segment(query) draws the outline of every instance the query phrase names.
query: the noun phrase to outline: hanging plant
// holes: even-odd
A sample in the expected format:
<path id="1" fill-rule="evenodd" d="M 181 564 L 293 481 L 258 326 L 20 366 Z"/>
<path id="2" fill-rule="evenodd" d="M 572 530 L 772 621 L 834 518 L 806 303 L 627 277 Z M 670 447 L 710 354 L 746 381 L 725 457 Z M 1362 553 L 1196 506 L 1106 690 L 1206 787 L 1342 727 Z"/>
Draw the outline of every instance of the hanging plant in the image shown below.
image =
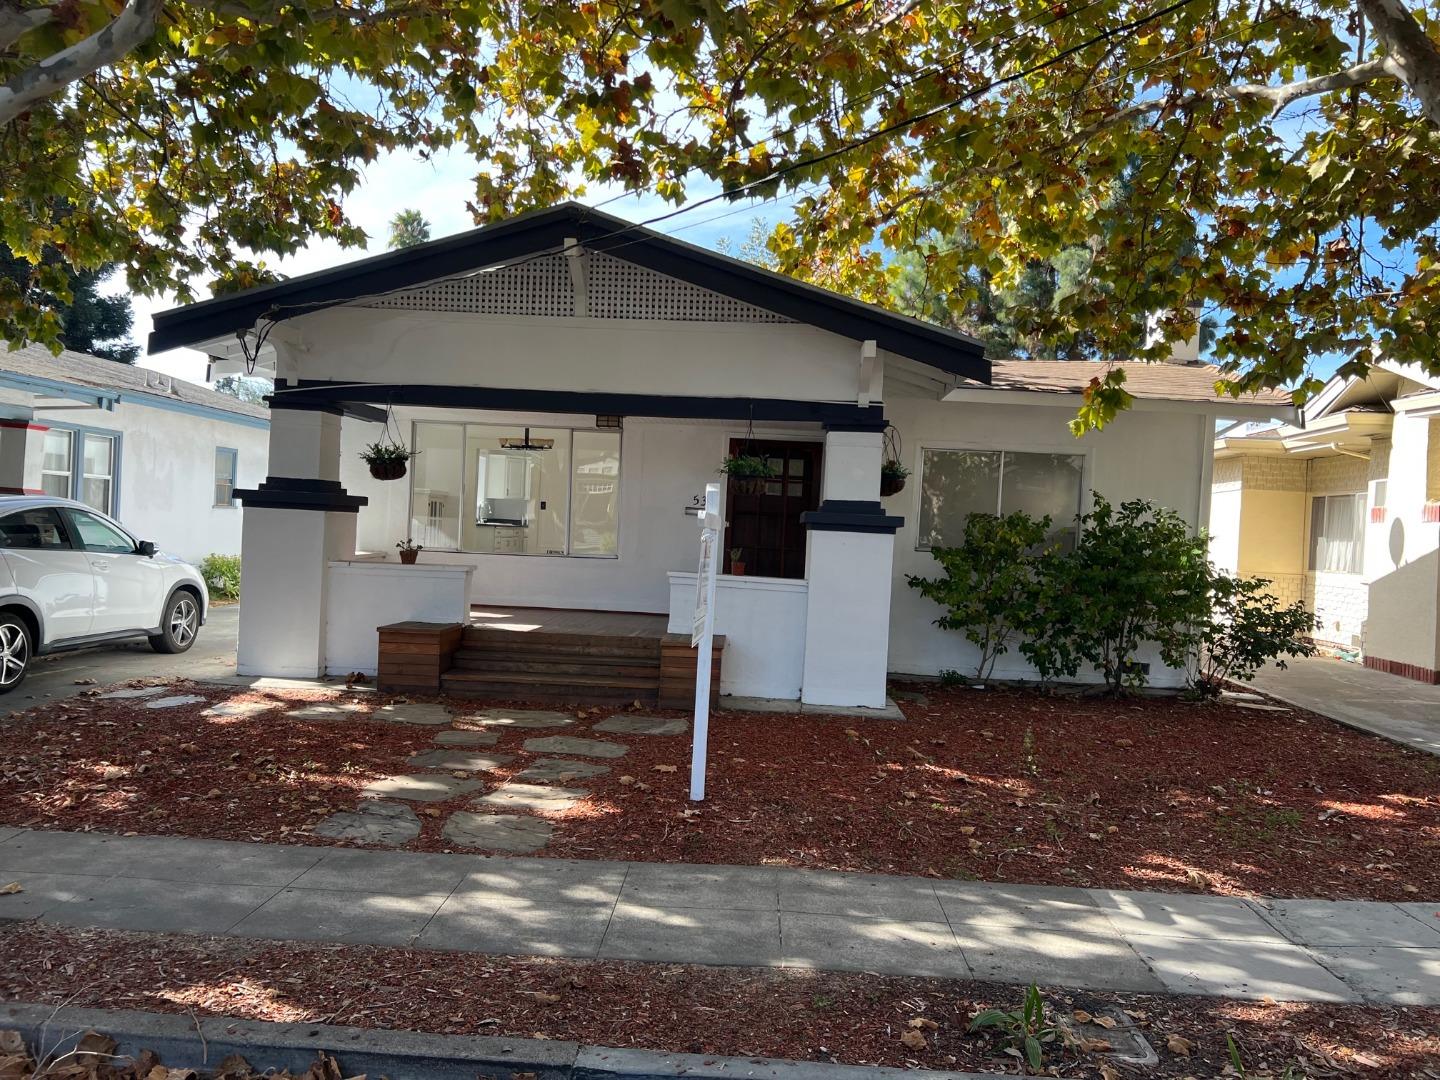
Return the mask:
<path id="1" fill-rule="evenodd" d="M 752 454 L 736 454 L 727 457 L 723 460 L 718 471 L 727 476 L 735 493 L 745 495 L 756 495 L 763 494 L 766 482 L 778 478 L 778 473 L 766 457 Z"/>
<path id="2" fill-rule="evenodd" d="M 401 479 L 406 475 L 408 463 L 415 454 L 402 444 L 377 441 L 369 445 L 360 453 L 360 457 L 367 463 L 371 474 L 375 479 L 385 481 Z"/>
<path id="3" fill-rule="evenodd" d="M 901 462 L 902 454 L 898 430 L 892 425 L 888 425 L 884 435 L 884 444 L 880 480 L 880 495 L 885 498 L 899 493 L 905 486 L 906 479 L 910 474 L 910 470 Z"/>

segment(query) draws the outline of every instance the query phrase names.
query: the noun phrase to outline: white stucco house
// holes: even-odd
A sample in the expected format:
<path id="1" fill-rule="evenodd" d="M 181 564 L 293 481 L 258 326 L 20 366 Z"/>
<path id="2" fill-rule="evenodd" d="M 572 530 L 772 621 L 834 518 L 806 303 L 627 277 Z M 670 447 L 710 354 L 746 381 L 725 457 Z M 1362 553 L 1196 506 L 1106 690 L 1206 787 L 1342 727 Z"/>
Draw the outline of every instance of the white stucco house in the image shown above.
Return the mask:
<path id="1" fill-rule="evenodd" d="M 1366 666 L 1431 683 L 1440 683 L 1440 380 L 1413 367 L 1381 359 L 1365 378 L 1336 376 L 1311 400 L 1295 423 L 1239 424 L 1217 434 L 1210 529 L 1214 561 L 1238 573 L 1268 577 L 1281 599 L 1303 601 L 1317 616 L 1316 640 L 1362 656 Z"/>
<path id="2" fill-rule="evenodd" d="M 269 409 L 164 374 L 68 350 L 57 355 L 32 344 L 12 351 L 0 347 L 0 494 L 49 494 L 79 500 L 120 520 L 143 538 L 192 562 L 212 553 L 239 554 L 243 514 L 233 490 L 265 477 L 269 442 Z"/>
<path id="3" fill-rule="evenodd" d="M 969 511 L 1027 509 L 1068 525 L 1096 488 L 1112 499 L 1154 498 L 1199 527 L 1209 516 L 1211 450 L 1217 417 L 1293 418 L 1285 399 L 1218 399 L 1215 369 L 1196 364 L 1141 366 L 1130 372 L 1137 407 L 1104 432 L 1076 440 L 1065 427 L 1098 364 L 992 364 L 968 337 L 783 277 L 575 204 L 560 205 L 455 236 L 158 315 L 149 348 L 198 347 L 213 356 L 216 370 L 274 374 L 269 477 L 244 491 L 246 603 L 241 616 L 239 666 L 244 673 L 298 676 L 376 668 L 375 627 L 404 620 L 451 621 L 501 609 L 652 613 L 670 630 L 688 629 L 696 558 L 695 503 L 727 454 L 745 451 L 768 457 L 779 474 L 758 494 L 727 494 L 725 560 L 717 598 L 718 632 L 726 636 L 720 691 L 835 705 L 881 706 L 888 672 L 925 674 L 969 664 L 967 643 L 931 625 L 939 611 L 905 585 L 905 575 L 932 569 L 930 546 L 955 542 Z M 374 481 L 357 453 L 387 431 L 419 452 L 403 481 Z M 899 494 L 879 496 L 887 434 L 913 475 Z M 393 546 L 407 535 L 425 547 L 416 566 L 399 566 Z M 1012 654 L 1002 675 L 1024 675 L 1023 659 Z"/>

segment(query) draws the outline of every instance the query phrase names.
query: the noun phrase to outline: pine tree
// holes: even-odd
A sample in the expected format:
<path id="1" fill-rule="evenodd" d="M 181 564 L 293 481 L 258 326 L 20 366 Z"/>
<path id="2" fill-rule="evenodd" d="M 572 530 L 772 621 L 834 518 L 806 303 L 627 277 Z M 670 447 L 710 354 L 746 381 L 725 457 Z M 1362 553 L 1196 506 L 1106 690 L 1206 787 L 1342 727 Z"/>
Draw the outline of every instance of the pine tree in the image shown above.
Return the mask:
<path id="1" fill-rule="evenodd" d="M 95 270 L 81 271 L 65 266 L 63 258 L 52 250 L 45 251 L 44 264 L 62 268 L 68 281 L 71 299 L 67 302 L 32 285 L 35 267 L 27 260 L 16 257 L 7 246 L 0 244 L 0 292 L 14 290 L 34 303 L 53 311 L 61 323 L 60 342 L 65 348 L 126 364 L 134 364 L 139 357 L 140 347 L 129 340 L 134 318 L 128 295 L 106 296 L 100 294 L 99 288 L 115 267 L 107 265 Z"/>

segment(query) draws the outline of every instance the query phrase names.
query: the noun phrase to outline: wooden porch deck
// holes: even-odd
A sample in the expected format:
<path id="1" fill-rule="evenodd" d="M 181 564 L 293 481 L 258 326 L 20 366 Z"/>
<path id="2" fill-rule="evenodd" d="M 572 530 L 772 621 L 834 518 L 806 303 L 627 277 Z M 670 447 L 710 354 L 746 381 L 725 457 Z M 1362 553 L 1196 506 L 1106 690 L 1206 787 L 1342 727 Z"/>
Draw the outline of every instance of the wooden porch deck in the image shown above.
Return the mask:
<path id="1" fill-rule="evenodd" d="M 468 625 L 402 624 L 380 628 L 380 688 L 415 689 L 500 701 L 551 701 L 586 705 L 639 703 L 674 708 L 693 707 L 697 660 L 688 635 L 667 634 L 667 617 L 657 614 L 484 606 L 473 607 Z M 717 635 L 711 658 L 712 697 L 718 697 L 724 638 Z M 427 627 L 436 640 L 432 646 L 421 642 Z"/>

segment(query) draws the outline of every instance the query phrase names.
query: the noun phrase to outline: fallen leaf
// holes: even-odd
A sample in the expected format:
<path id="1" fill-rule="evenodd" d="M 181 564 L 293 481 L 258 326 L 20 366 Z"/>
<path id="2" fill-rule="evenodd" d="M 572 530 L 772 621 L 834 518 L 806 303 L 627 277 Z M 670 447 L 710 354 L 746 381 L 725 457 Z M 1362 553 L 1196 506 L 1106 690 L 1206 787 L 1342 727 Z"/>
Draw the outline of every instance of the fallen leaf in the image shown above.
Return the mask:
<path id="1" fill-rule="evenodd" d="M 633 776 L 627 775 L 623 775 L 618 778 L 617 782 L 623 786 L 629 786 L 636 783 L 636 778 Z"/>
<path id="2" fill-rule="evenodd" d="M 1101 1080 L 1122 1080 L 1121 1073 L 1113 1066 L 1108 1063 L 1101 1063 L 1099 1069 Z"/>
<path id="3" fill-rule="evenodd" d="M 17 894 L 24 891 L 22 886 L 18 881 L 14 881 L 0 888 L 0 895 L 10 895 Z"/>
<path id="4" fill-rule="evenodd" d="M 925 1037 L 919 1030 L 908 1029 L 901 1034 L 901 1043 L 910 1049 L 921 1050 L 928 1048 L 928 1043 Z"/>
<path id="5" fill-rule="evenodd" d="M 678 766 L 671 764 L 658 764 L 653 766 L 652 767 L 652 771 L 667 773 L 676 773 Z"/>
<path id="6" fill-rule="evenodd" d="M 1079 1042 L 1079 1048 L 1082 1052 L 1091 1053 L 1108 1052 L 1113 1049 L 1111 1042 L 1106 1039 L 1102 1039 L 1082 1038 Z"/>
<path id="7" fill-rule="evenodd" d="M 1173 1054 L 1189 1057 L 1194 1049 L 1194 1042 L 1175 1034 L 1168 1034 L 1166 1041 L 1167 1049 Z"/>
<path id="8" fill-rule="evenodd" d="M 1119 738 L 1114 741 L 1114 746 L 1121 748 L 1126 748 L 1133 747 L 1134 743 L 1132 740 L 1124 738 Z"/>
<path id="9" fill-rule="evenodd" d="M 1093 1022 L 1092 1014 L 1082 1009 L 1077 1009 L 1073 1011 L 1072 1016 L 1077 1023 L 1085 1024 Z"/>
<path id="10" fill-rule="evenodd" d="M 1095 1015 L 1093 1019 L 1096 1024 L 1108 1030 L 1113 1029 L 1118 1022 L 1109 1016 Z"/>
<path id="11" fill-rule="evenodd" d="M 919 1030 L 938 1030 L 939 1024 L 931 1019 L 922 1017 L 911 1018 L 907 1025 L 910 1029 Z"/>

